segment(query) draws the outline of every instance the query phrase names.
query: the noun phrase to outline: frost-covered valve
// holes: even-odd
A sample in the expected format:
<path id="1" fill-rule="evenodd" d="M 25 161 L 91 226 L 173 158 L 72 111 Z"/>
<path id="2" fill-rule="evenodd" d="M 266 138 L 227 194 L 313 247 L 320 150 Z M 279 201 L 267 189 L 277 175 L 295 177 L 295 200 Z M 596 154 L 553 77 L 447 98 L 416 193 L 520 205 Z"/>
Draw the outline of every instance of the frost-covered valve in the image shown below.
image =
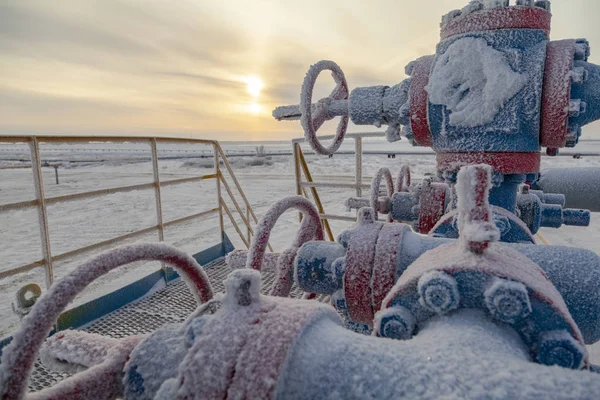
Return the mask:
<path id="1" fill-rule="evenodd" d="M 311 66 L 304 80 L 301 91 L 301 100 L 299 105 L 278 107 L 273 112 L 274 118 L 278 120 L 295 120 L 300 119 L 307 140 L 316 153 L 323 155 L 330 155 L 335 153 L 341 145 L 347 130 L 348 120 L 348 86 L 343 72 L 339 66 L 332 61 L 323 60 Z M 336 86 L 329 96 L 320 100 L 316 104 L 312 104 L 313 89 L 320 73 L 325 70 L 331 70 Z M 332 119 L 337 116 L 343 117 L 338 125 L 334 140 L 329 147 L 324 147 L 319 140 L 316 133 L 325 121 Z"/>
<path id="2" fill-rule="evenodd" d="M 336 152 L 343 141 L 347 128 L 349 117 L 356 125 L 388 125 L 387 136 L 389 142 L 400 140 L 400 126 L 408 123 L 409 111 L 407 104 L 410 79 L 392 87 L 384 86 L 377 86 L 356 88 L 349 94 L 348 87 L 345 77 L 340 67 L 332 61 L 322 60 L 311 66 L 303 82 L 301 93 L 301 100 L 299 105 L 282 106 L 273 110 L 273 117 L 277 120 L 300 120 L 307 140 L 316 153 L 323 155 L 330 155 Z M 325 70 L 331 70 L 336 86 L 329 97 L 323 98 L 313 105 L 312 100 L 313 91 L 318 75 Z M 330 120 L 338 116 L 342 117 L 332 143 L 329 147 L 323 146 L 315 134 L 325 121 Z"/>
<path id="3" fill-rule="evenodd" d="M 175 268 L 184 280 L 198 303 L 207 302 L 213 298 L 213 290 L 207 275 L 193 257 L 169 245 L 161 243 L 144 243 L 124 246 L 99 255 L 72 271 L 62 279 L 54 283 L 36 303 L 15 334 L 11 343 L 3 349 L 1 362 L 2 368 L 0 375 L 0 399 L 21 399 L 25 397 L 28 381 L 39 351 L 65 307 L 94 280 L 123 265 L 138 261 L 161 261 Z M 131 353 L 143 337 L 135 335 L 120 339 L 116 343 L 110 340 L 95 346 L 85 337 L 70 335 L 65 347 L 61 345 L 59 336 L 56 342 L 62 362 L 66 358 L 82 367 L 94 360 L 99 362 L 87 371 L 76 374 L 36 394 L 36 398 L 52 399 L 79 399 L 98 398 L 111 399 L 124 397 L 123 371 Z M 152 357 L 159 362 L 161 371 L 165 370 L 162 357 Z M 99 354 L 93 350 L 105 350 L 105 354 Z M 141 377 L 138 370 L 137 378 Z"/>
<path id="4" fill-rule="evenodd" d="M 235 250 L 228 255 L 226 261 L 230 268 L 235 270 L 244 267 L 260 271 L 264 269 L 276 271 L 276 281 L 269 294 L 275 296 L 285 297 L 289 295 L 293 284 L 293 265 L 299 248 L 306 242 L 310 240 L 323 241 L 323 230 L 318 211 L 310 201 L 300 196 L 289 196 L 273 204 L 261 218 L 258 223 L 253 240 L 248 251 L 242 250 Z M 279 254 L 265 254 L 271 232 L 279 217 L 292 207 L 303 213 L 304 218 L 295 239 L 290 248 Z"/>
<path id="5" fill-rule="evenodd" d="M 374 213 L 374 219 L 378 220 L 378 213 L 383 213 L 388 214 L 388 222 L 392 221 L 391 215 L 389 215 L 389 207 L 382 207 L 382 204 L 389 204 L 389 200 L 394 192 L 394 183 L 390 172 L 388 168 L 382 167 L 378 171 L 371 184 L 371 192 L 370 205 Z M 382 178 L 385 178 L 386 187 L 387 191 L 387 195 L 380 202 L 379 194 L 379 190 Z"/>

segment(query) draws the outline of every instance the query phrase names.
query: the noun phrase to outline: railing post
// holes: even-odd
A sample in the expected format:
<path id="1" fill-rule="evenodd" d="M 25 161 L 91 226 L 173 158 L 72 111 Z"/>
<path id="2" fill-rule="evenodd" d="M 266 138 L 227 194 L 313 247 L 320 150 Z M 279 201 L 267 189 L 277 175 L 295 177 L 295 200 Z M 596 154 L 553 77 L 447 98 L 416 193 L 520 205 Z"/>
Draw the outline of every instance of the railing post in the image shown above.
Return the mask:
<path id="1" fill-rule="evenodd" d="M 59 180 L 58 167 L 59 167 L 58 165 L 54 165 L 55 173 L 55 178 L 57 186 L 59 184 Z"/>
<path id="2" fill-rule="evenodd" d="M 49 287 L 53 282 L 53 264 L 51 250 L 51 246 L 49 234 L 48 220 L 44 189 L 39 150 L 39 144 L 36 137 L 32 137 L 30 143 L 29 142 L 31 155 L 33 177 L 35 188 L 36 197 L 38 201 L 38 211 L 41 240 L 42 250 L 46 265 L 45 272 L 46 287 Z"/>
<path id="3" fill-rule="evenodd" d="M 150 141 L 152 162 L 153 172 L 153 182 L 155 197 L 156 208 L 157 218 L 157 222 L 159 241 L 162 242 L 164 241 L 164 230 L 162 209 L 162 205 L 161 192 L 159 171 L 158 162 L 158 154 L 157 147 L 156 138 L 152 138 Z M 167 283 L 166 267 L 165 263 L 161 262 L 161 268 L 164 274 L 165 283 Z"/>
<path id="4" fill-rule="evenodd" d="M 221 241 L 224 242 L 224 229 L 223 206 L 222 208 L 223 202 L 221 192 L 221 180 L 222 174 L 220 168 L 219 155 L 220 145 L 218 142 L 214 142 L 213 147 L 215 167 L 215 173 L 217 176 L 216 180 L 217 190 L 218 203 L 219 215 L 219 221 L 221 233 Z"/>
<path id="5" fill-rule="evenodd" d="M 301 173 L 299 155 L 300 149 L 300 145 L 297 143 L 293 143 L 293 154 L 295 174 L 296 194 L 302 196 L 303 194 L 303 189 L 301 183 Z M 302 217 L 303 213 L 299 212 L 299 221 L 302 221 Z M 305 197 L 309 198 L 308 197 L 305 192 Z"/>
<path id="6" fill-rule="evenodd" d="M 357 184 L 356 191 L 356 197 L 362 197 L 362 141 L 362 137 L 358 136 L 355 139 L 355 147 L 356 169 L 356 186 Z"/>
<path id="7" fill-rule="evenodd" d="M 249 243 L 252 241 L 252 231 L 250 225 L 250 212 L 248 207 L 246 205 L 246 217 L 247 225 L 246 223 L 247 229 L 247 239 Z"/>

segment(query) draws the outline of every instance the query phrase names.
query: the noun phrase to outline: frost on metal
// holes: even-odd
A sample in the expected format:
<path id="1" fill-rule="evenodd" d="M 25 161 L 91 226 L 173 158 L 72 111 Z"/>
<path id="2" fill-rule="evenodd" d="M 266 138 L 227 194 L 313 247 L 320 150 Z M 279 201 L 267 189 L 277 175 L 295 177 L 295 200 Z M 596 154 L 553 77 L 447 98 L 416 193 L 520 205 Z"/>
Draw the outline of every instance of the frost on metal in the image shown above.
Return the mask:
<path id="1" fill-rule="evenodd" d="M 427 322 L 419 333 L 410 340 L 392 340 L 360 335 L 339 328 L 325 320 L 312 326 L 297 340 L 297 344 L 290 355 L 288 367 L 280 380 L 277 398 L 312 399 L 326 397 L 334 398 L 375 399 L 384 398 L 430 400 L 443 398 L 452 399 L 575 399 L 596 400 L 600 391 L 600 378 L 597 374 L 535 364 L 521 338 L 508 325 L 495 323 L 480 310 L 465 309 L 448 316 L 436 317 Z"/>
<path id="2" fill-rule="evenodd" d="M 254 239 L 250 248 L 247 260 L 246 267 L 258 270 L 260 270 L 262 265 L 263 259 L 272 229 L 280 216 L 286 211 L 291 208 L 295 209 L 303 213 L 305 217 L 302 222 L 297 235 L 292 245 L 293 248 L 298 248 L 307 241 L 312 239 L 323 240 L 323 231 L 321 221 L 318 212 L 312 203 L 306 199 L 300 196 L 289 196 L 273 204 L 261 218 L 256 227 Z"/>
<path id="3" fill-rule="evenodd" d="M 420 296 L 419 301 L 423 306 L 438 314 L 444 314 L 459 307 L 460 297 L 457 282 L 449 275 L 443 272 L 433 271 L 429 271 L 421 276 L 418 282 L 417 289 Z"/>
<path id="4" fill-rule="evenodd" d="M 123 397 L 128 400 L 149 400 L 154 399 L 156 394 L 166 380 L 173 378 L 177 375 L 178 367 L 187 353 L 188 347 L 185 340 L 189 334 L 190 328 L 195 328 L 195 324 L 189 323 L 187 332 L 178 324 L 169 324 L 160 328 L 144 339 L 131 353 L 126 364 L 122 367 L 123 373 Z M 199 322 L 203 318 L 197 318 Z"/>
<path id="5" fill-rule="evenodd" d="M 283 213 L 292 208 L 302 212 L 304 217 L 295 239 L 290 248 L 286 250 L 277 258 L 276 273 L 276 281 L 271 290 L 270 295 L 288 297 L 293 284 L 293 263 L 299 248 L 309 240 L 323 240 L 323 229 L 318 211 L 312 203 L 303 197 L 299 196 L 291 196 L 274 203 L 258 222 L 254 238 L 247 256 L 246 267 L 257 270 L 261 270 L 271 231 L 278 219 Z"/>
<path id="6" fill-rule="evenodd" d="M 484 298 L 487 308 L 493 316 L 505 322 L 511 323 L 515 323 L 526 317 L 532 312 L 532 308 L 526 287 L 522 283 L 496 278 L 484 294 Z"/>
<path id="7" fill-rule="evenodd" d="M 458 40 L 449 46 L 447 51 L 437 58 L 426 89 L 429 95 L 429 100 L 432 104 L 443 105 L 451 112 L 449 120 L 449 124 L 456 127 L 471 128 L 491 123 L 503 106 L 527 84 L 527 77 L 517 72 L 513 71 L 504 53 L 493 48 L 484 39 L 468 37 Z"/>
<path id="8" fill-rule="evenodd" d="M 348 95 L 348 85 L 343 72 L 339 66 L 332 61 L 322 60 L 311 67 L 307 73 L 304 80 L 301 92 L 301 101 L 299 106 L 301 114 L 301 123 L 305 131 L 305 138 L 317 154 L 330 155 L 335 153 L 341 145 L 345 136 L 348 123 L 348 116 L 343 116 L 339 122 L 335 137 L 329 147 L 324 147 L 317 137 L 316 132 L 326 120 L 330 119 L 327 110 L 327 103 L 332 100 L 338 100 L 347 99 Z M 312 99 L 314 86 L 319 75 L 324 70 L 331 70 L 336 86 L 328 98 L 323 99 L 317 103 L 315 113 L 311 112 L 313 108 Z"/>
<path id="9" fill-rule="evenodd" d="M 318 302 L 269 297 L 260 295 L 260 272 L 248 269 L 234 271 L 226 281 L 226 294 L 223 300 L 224 305 L 215 315 L 202 317 L 206 320 L 198 331 L 179 367 L 176 376 L 165 381 L 156 396 L 157 399 L 244 398 L 273 398 L 277 389 L 278 379 L 287 362 L 288 355 L 295 340 L 302 331 L 313 322 L 323 318 L 328 318 L 340 324 L 339 318 L 331 307 Z"/>
<path id="10" fill-rule="evenodd" d="M 473 249 L 473 243 L 485 243 L 499 240 L 500 236 L 500 232 L 492 220 L 492 213 L 488 199 L 489 190 L 491 189 L 491 167 L 487 165 L 476 165 L 461 168 L 458 174 L 456 187 L 456 191 L 458 199 L 457 205 L 458 215 L 458 226 L 461 242 L 468 248 Z"/>
<path id="11" fill-rule="evenodd" d="M 54 371 L 59 371 L 71 373 L 75 373 L 83 371 L 95 365 L 102 363 L 106 358 L 111 348 L 115 347 L 119 340 L 101 335 L 79 331 L 66 330 L 58 333 L 47 339 L 40 351 L 40 359 L 43 364 Z"/>

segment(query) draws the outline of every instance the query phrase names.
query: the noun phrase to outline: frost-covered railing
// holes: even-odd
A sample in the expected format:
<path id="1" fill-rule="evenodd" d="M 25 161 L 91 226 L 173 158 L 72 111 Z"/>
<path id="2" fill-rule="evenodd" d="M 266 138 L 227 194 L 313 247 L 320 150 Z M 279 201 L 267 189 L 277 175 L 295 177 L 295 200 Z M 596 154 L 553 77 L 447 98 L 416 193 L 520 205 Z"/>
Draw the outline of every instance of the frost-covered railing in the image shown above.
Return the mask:
<path id="1" fill-rule="evenodd" d="M 357 197 L 363 197 L 364 188 L 369 192 L 372 183 L 366 183 L 362 180 L 370 177 L 363 177 L 363 138 L 386 138 L 386 132 L 366 132 L 364 133 L 347 133 L 345 138 L 354 140 L 355 166 L 354 182 L 347 182 L 348 177 L 332 175 L 320 176 L 323 180 L 314 180 L 301 146 L 306 141 L 304 137 L 292 140 L 294 161 L 296 194 L 312 200 L 318 209 L 326 235 L 332 241 L 336 240 L 328 220 L 334 220 L 356 222 L 356 217 L 331 213 L 326 213 L 317 188 L 339 188 L 354 189 Z M 597 152 L 566 152 L 558 155 L 577 158 L 581 156 L 591 157 L 600 156 Z M 415 151 L 401 151 L 395 150 L 386 153 L 406 155 L 427 155 L 434 156 L 435 152 Z M 335 135 L 318 136 L 321 141 L 334 139 Z M 545 244 L 549 244 L 544 236 L 539 232 L 535 235 Z M 377 151 L 370 153 L 383 154 L 387 152 Z M 338 152 L 348 154 L 347 150 Z M 340 182 L 340 180 L 346 180 L 346 182 Z"/>
<path id="2" fill-rule="evenodd" d="M 334 241 L 334 236 L 328 220 L 338 220 L 342 221 L 355 222 L 357 218 L 344 215 L 326 213 L 318 193 L 318 188 L 340 188 L 355 189 L 357 197 L 363 197 L 363 189 L 369 189 L 372 184 L 363 182 L 363 138 L 386 138 L 386 132 L 367 132 L 363 133 L 349 133 L 345 135 L 345 139 L 350 139 L 354 140 L 355 165 L 355 171 L 354 182 L 338 182 L 336 181 L 339 176 L 329 175 L 324 177 L 326 181 L 315 181 L 312 176 L 300 144 L 306 142 L 305 138 L 292 139 L 295 172 L 296 194 L 311 199 L 307 190 L 310 190 L 312 198 L 319 212 L 326 234 L 331 241 Z M 330 140 L 334 138 L 334 134 L 327 136 L 319 136 L 319 140 Z M 411 152 L 399 152 L 402 154 L 415 154 Z M 421 151 L 417 154 L 430 154 Z"/>
<path id="3" fill-rule="evenodd" d="M 58 262 L 108 246 L 121 243 L 153 232 L 157 232 L 157 240 L 164 241 L 165 228 L 215 214 L 219 215 L 219 225 L 222 239 L 225 231 L 224 212 L 247 248 L 255 232 L 252 225 L 258 223 L 258 218 L 244 193 L 222 148 L 218 141 L 211 140 L 145 137 L 71 136 L 0 136 L 0 143 L 25 144 L 29 145 L 35 195 L 35 199 L 11 203 L 0 203 L 0 213 L 35 207 L 38 212 L 42 252 L 43 258 L 36 261 L 0 272 L 0 279 L 30 271 L 37 268 L 44 268 L 46 285 L 50 286 L 54 280 L 54 272 L 53 265 Z M 96 142 L 123 143 L 145 143 L 149 145 L 152 164 L 153 180 L 146 183 L 108 188 L 50 197 L 46 196 L 41 168 L 43 164 L 40 155 L 40 143 L 93 143 Z M 96 198 L 112 194 L 129 192 L 153 188 L 155 198 L 156 224 L 106 240 L 58 254 L 53 254 L 51 248 L 49 220 L 47 206 L 59 203 L 66 203 L 75 200 Z M 161 180 L 158 165 L 159 158 L 157 143 L 202 144 L 213 147 L 210 155 L 214 160 L 214 172 L 209 174 L 193 176 L 179 179 Z M 187 215 L 168 221 L 163 220 L 161 188 L 169 186 L 212 179 L 216 182 L 214 207 L 201 212 Z M 228 174 L 241 198 L 242 207 L 224 176 L 223 169 Z M 234 207 L 232 211 L 224 200 L 228 198 Z M 235 212 L 243 223 L 238 224 Z M 198 157 L 207 157 L 204 153 Z"/>

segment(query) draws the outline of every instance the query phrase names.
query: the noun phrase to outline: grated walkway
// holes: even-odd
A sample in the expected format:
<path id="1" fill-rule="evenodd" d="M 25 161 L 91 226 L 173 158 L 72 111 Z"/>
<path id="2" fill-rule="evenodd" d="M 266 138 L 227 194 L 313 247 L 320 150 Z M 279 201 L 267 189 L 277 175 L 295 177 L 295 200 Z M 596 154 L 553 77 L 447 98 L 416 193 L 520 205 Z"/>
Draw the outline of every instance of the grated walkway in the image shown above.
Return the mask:
<path id="1" fill-rule="evenodd" d="M 150 333 L 165 324 L 182 322 L 197 306 L 196 302 L 184 282 L 179 279 L 170 283 L 167 287 L 119 309 L 89 324 L 84 330 L 95 333 L 116 338 L 121 338 L 133 335 Z M 29 391 L 37 391 L 53 385 L 69 376 L 67 373 L 57 373 L 45 368 L 39 361 L 35 363 L 35 368 L 30 378 Z M 215 293 L 224 291 L 223 281 L 231 270 L 225 263 L 225 259 L 221 258 L 204 267 L 209 277 Z M 262 272 L 262 284 L 263 292 L 268 292 L 273 283 L 275 276 L 273 272 Z M 291 293 L 291 297 L 300 297 L 301 292 L 295 286 Z"/>

